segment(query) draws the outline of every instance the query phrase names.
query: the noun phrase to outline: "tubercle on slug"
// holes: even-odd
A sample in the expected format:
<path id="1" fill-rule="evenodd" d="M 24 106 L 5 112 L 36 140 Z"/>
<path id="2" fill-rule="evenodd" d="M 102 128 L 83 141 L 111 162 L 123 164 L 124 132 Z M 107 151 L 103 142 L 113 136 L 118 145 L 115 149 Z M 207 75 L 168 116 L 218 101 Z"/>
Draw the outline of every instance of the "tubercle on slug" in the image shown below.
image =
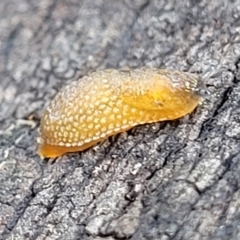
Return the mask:
<path id="1" fill-rule="evenodd" d="M 103 70 L 95 72 L 72 83 L 59 92 L 44 112 L 41 121 L 39 139 L 38 137 L 39 147 L 38 152 L 41 157 L 57 157 L 69 152 L 81 151 L 114 134 L 125 131 L 137 125 L 147 123 L 168 120 L 173 120 L 183 116 L 193 111 L 199 103 L 202 97 L 197 94 L 200 84 L 199 78 L 193 74 L 163 69 L 153 69 L 143 68 L 139 69 L 126 71 L 116 70 Z"/>

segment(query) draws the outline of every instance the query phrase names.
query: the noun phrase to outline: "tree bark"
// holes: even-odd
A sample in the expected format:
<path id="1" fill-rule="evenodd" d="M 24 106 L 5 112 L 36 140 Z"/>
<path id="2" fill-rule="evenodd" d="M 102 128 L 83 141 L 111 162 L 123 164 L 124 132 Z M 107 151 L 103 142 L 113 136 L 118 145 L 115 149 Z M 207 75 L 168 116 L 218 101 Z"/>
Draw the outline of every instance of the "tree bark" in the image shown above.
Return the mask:
<path id="1" fill-rule="evenodd" d="M 103 0 L 44 0 L 40 1 L 10 0 L 1 0 L 0 5 L 0 182 L 0 239 L 67 239 L 72 240 L 109 239 L 156 239 L 169 240 L 191 239 L 212 240 L 240 239 L 240 150 L 240 124 L 239 115 L 240 83 L 239 63 L 240 51 L 239 22 L 240 16 L 239 1 L 167 0 L 127 0 L 123 1 Z M 210 93 L 193 113 L 178 120 L 139 126 L 125 133 L 112 137 L 95 147 L 81 153 L 68 154 L 53 161 L 45 161 L 40 159 L 36 152 L 37 146 L 36 140 L 39 121 L 44 108 L 62 87 L 96 69 L 117 68 L 137 68 L 143 66 L 175 69 L 197 73 L 201 76 Z"/>

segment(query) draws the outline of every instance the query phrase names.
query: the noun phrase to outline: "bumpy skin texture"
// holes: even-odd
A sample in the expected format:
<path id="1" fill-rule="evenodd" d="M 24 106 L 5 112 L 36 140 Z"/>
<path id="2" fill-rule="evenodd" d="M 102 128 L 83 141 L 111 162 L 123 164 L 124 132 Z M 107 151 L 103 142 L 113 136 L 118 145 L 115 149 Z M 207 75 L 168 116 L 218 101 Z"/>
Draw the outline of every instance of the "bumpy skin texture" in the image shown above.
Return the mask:
<path id="1" fill-rule="evenodd" d="M 55 98 L 46 109 L 42 116 L 38 140 L 39 145 L 38 152 L 41 157 L 57 157 L 69 152 L 81 151 L 114 134 L 125 131 L 137 125 L 141 124 L 174 119 L 181 117 L 191 112 L 198 104 L 201 99 L 200 95 L 198 94 L 200 81 L 196 75 L 182 72 L 162 69 L 148 69 L 144 68 L 133 70 L 103 70 L 95 72 L 78 80 L 65 87 L 62 91 L 57 94 Z"/>

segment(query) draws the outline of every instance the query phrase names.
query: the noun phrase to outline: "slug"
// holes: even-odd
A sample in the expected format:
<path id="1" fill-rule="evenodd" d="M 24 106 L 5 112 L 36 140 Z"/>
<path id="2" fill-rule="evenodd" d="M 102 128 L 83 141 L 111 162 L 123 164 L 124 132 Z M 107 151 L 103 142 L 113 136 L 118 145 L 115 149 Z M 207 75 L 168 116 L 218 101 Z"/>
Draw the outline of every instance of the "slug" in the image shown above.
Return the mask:
<path id="1" fill-rule="evenodd" d="M 144 68 L 132 70 L 100 70 L 73 82 L 60 91 L 45 110 L 41 119 L 39 131 L 38 144 L 38 154 L 43 158 L 52 158 L 57 157 L 69 152 L 82 151 L 107 138 L 112 135 L 125 131 L 137 125 L 167 120 L 173 120 L 181 117 L 193 111 L 197 106 L 201 100 L 201 94 L 199 94 L 201 82 L 198 76 L 190 73 L 161 69 Z"/>

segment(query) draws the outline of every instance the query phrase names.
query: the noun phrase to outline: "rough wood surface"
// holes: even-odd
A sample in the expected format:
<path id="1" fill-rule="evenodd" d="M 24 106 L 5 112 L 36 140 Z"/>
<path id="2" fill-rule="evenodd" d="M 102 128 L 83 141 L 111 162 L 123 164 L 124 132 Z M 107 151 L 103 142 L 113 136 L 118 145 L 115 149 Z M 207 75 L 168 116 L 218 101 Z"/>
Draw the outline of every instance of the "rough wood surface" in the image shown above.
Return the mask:
<path id="1" fill-rule="evenodd" d="M 152 239 L 173 240 L 188 239 L 215 240 L 240 239 L 240 118 L 240 82 L 239 64 L 240 50 L 240 1 L 217 0 L 213 1 L 189 0 L 121 0 L 1 0 L 0 5 L 0 217 L 0 239 L 64 239 L 75 240 Z M 36 139 L 39 120 L 43 109 L 61 87 L 93 70 L 101 68 L 134 68 L 142 66 L 160 67 L 197 72 L 202 75 L 211 94 L 197 110 L 189 116 L 173 122 L 158 123 L 137 127 L 125 134 L 121 134 L 83 153 L 69 154 L 52 162 L 41 161 L 36 152 Z"/>

